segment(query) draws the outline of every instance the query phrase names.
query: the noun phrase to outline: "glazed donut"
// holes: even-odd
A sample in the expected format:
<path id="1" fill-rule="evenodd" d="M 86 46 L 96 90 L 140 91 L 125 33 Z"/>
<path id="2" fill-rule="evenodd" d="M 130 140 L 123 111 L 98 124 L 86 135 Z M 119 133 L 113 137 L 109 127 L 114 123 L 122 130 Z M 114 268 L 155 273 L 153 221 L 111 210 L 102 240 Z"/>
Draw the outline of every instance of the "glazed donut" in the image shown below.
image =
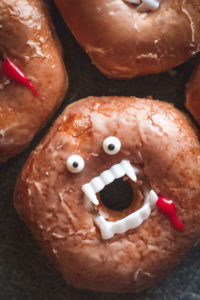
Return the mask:
<path id="1" fill-rule="evenodd" d="M 200 124 L 200 61 L 199 61 L 196 66 L 187 85 L 186 90 L 186 101 L 185 105 L 190 112 L 199 124 Z"/>
<path id="2" fill-rule="evenodd" d="M 132 291 L 137 292 L 153 285 L 172 269 L 198 240 L 200 236 L 200 184 L 200 146 L 194 127 L 186 116 L 169 104 L 162 102 L 131 97 L 90 97 L 69 105 L 57 120 L 47 135 L 30 156 L 19 177 L 15 188 L 14 205 L 20 216 L 30 228 L 33 234 L 51 260 L 60 271 L 68 283 L 80 288 L 120 292 Z"/>
<path id="3" fill-rule="evenodd" d="M 130 78 L 139 75 L 163 72 L 182 63 L 199 51 L 200 47 L 200 0 L 105 0 L 100 1 L 96 0 L 55 0 L 56 3 L 64 19 L 79 43 L 89 55 L 96 67 L 108 77 L 119 78 Z"/>
<path id="4" fill-rule="evenodd" d="M 41 1 L 33 0 L 23 0 L 19 1 L 15 0 L 1 0 L 0 3 L 0 104 L 0 162 L 5 161 L 22 151 L 29 143 L 38 131 L 45 123 L 58 106 L 63 99 L 68 85 L 68 80 L 62 56 L 61 48 L 56 35 L 46 7 Z"/>

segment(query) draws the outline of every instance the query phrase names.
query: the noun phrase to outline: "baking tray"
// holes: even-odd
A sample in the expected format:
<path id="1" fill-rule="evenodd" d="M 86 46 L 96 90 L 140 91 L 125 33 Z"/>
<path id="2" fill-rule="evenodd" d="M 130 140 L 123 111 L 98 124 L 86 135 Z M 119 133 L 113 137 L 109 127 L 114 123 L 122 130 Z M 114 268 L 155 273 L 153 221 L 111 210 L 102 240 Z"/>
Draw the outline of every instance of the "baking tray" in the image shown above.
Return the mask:
<path id="1" fill-rule="evenodd" d="M 57 300 L 65 299 L 76 300 L 80 299 L 109 300 L 133 299 L 142 300 L 167 300 L 171 299 L 176 300 L 200 300 L 200 245 L 193 248 L 178 267 L 172 272 L 167 277 L 154 287 L 138 294 L 121 294 L 94 292 L 76 289 L 66 284 L 59 273 L 55 269 L 42 252 L 37 242 L 33 239 L 32 235 L 19 218 L 14 209 L 12 201 L 13 191 L 17 176 L 26 160 L 29 154 L 35 147 L 46 133 L 56 118 L 68 104 L 74 101 L 87 96 L 96 96 L 109 95 L 147 97 L 173 102 L 179 109 L 186 111 L 184 107 L 184 88 L 196 62 L 196 57 L 171 71 L 163 74 L 140 77 L 130 80 L 111 80 L 104 77 L 91 63 L 91 61 L 75 40 L 63 21 L 52 1 L 46 1 L 50 3 L 50 8 L 57 32 L 61 40 L 64 51 L 64 58 L 69 75 L 69 89 L 64 101 L 57 113 L 48 124 L 32 142 L 26 151 L 4 164 L 0 164 L 0 300 Z"/>

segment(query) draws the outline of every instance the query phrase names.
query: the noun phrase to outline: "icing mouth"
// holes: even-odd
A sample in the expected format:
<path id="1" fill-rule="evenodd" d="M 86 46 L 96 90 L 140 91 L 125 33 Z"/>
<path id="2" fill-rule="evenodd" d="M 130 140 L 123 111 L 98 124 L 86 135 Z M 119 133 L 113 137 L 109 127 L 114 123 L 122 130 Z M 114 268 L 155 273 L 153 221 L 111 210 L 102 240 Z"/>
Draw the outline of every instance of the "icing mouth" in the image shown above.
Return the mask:
<path id="1" fill-rule="evenodd" d="M 138 169 L 133 167 L 132 166 L 128 160 L 122 160 L 121 163 L 113 165 L 109 170 L 104 171 L 97 177 L 93 178 L 90 182 L 85 184 L 82 186 L 82 190 L 87 198 L 95 205 L 99 205 L 99 202 L 97 198 L 96 193 L 100 192 L 107 185 L 111 183 L 116 179 L 118 179 L 126 175 L 133 181 L 135 182 L 137 179 L 136 174 Z"/>
<path id="2" fill-rule="evenodd" d="M 108 239 L 112 238 L 116 234 L 120 234 L 124 233 L 129 230 L 137 227 L 143 223 L 150 215 L 153 208 L 155 208 L 158 197 L 155 192 L 151 189 L 146 189 L 144 192 L 144 202 L 142 207 L 136 211 L 121 219 L 117 221 L 113 222 L 107 221 L 99 210 L 99 214 L 94 216 L 94 222 L 99 228 L 103 239 Z M 139 171 L 139 169 L 131 165 L 130 161 L 126 160 L 122 160 L 119 164 L 115 164 L 108 170 L 104 171 L 98 176 L 94 178 L 88 183 L 84 184 L 82 187 L 82 191 L 84 192 L 84 196 L 85 206 L 87 210 L 91 212 L 93 205 L 97 206 L 99 205 L 99 201 L 96 195 L 99 192 L 104 189 L 105 186 L 110 184 L 115 180 L 127 175 L 131 181 L 136 182 L 137 180 L 137 174 Z"/>

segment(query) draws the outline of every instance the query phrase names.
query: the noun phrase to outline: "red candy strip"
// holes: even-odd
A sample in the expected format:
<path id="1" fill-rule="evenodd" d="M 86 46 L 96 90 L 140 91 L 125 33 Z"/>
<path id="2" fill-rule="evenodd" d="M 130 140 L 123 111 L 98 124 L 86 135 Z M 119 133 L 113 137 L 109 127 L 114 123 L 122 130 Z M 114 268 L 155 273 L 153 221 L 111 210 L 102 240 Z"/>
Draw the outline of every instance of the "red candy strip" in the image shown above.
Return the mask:
<path id="1" fill-rule="evenodd" d="M 171 222 L 175 228 L 181 231 L 183 231 L 185 230 L 184 226 L 179 220 L 177 215 L 176 214 L 175 206 L 173 201 L 169 200 L 162 196 L 159 196 L 159 197 L 156 203 L 157 207 L 165 214 L 169 217 Z"/>
<path id="2" fill-rule="evenodd" d="M 30 82 L 25 75 L 10 59 L 6 58 L 5 59 L 2 65 L 2 72 L 4 76 L 11 80 L 13 80 L 29 88 L 38 98 L 42 99 L 40 95 L 33 85 Z"/>

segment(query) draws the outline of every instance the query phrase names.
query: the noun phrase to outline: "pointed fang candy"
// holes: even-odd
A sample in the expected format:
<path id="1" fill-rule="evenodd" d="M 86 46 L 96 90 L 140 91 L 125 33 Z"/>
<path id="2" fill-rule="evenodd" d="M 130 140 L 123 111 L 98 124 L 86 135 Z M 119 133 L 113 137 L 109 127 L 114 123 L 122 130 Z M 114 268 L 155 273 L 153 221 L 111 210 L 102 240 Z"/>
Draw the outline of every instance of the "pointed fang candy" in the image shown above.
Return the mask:
<path id="1" fill-rule="evenodd" d="M 2 66 L 2 71 L 3 75 L 9 79 L 17 82 L 29 88 L 39 99 L 44 100 L 35 88 L 30 82 L 25 75 L 10 59 L 6 58 L 4 59 Z"/>
<path id="2" fill-rule="evenodd" d="M 176 214 L 175 206 L 173 201 L 169 200 L 162 196 L 159 196 L 159 197 L 156 203 L 157 207 L 165 214 L 169 217 L 171 222 L 175 228 L 181 231 L 183 231 L 185 230 L 184 226 L 179 220 L 177 215 Z"/>

